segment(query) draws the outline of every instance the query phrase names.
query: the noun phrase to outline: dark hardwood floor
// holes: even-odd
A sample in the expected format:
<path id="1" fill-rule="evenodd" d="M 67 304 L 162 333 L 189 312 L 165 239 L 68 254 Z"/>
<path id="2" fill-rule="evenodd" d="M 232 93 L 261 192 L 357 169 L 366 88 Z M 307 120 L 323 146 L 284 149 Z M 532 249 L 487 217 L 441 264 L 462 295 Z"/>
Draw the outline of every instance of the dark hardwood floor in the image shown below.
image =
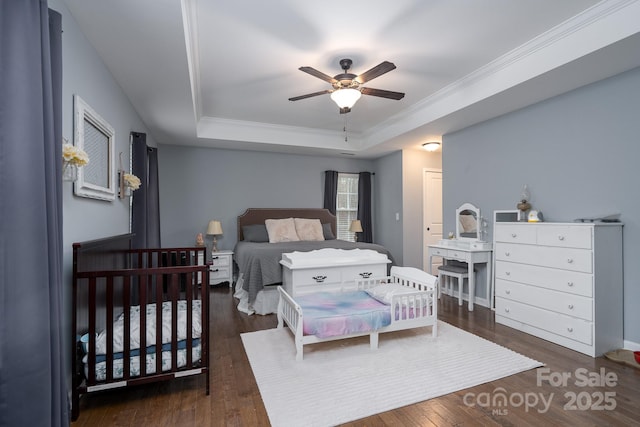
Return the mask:
<path id="1" fill-rule="evenodd" d="M 465 306 L 459 307 L 456 300 L 443 296 L 439 306 L 439 316 L 441 320 L 502 345 L 545 364 L 546 371 L 532 370 L 489 383 L 352 422 L 347 426 L 614 426 L 640 425 L 640 370 L 611 361 L 603 357 L 593 358 L 495 323 L 492 311 L 478 305 L 472 313 Z M 204 395 L 204 376 L 182 378 L 171 381 L 93 393 L 82 397 L 80 417 L 72 426 L 269 426 L 269 420 L 242 345 L 240 333 L 276 327 L 276 316 L 248 316 L 237 311 L 236 302 L 227 286 L 211 288 L 211 395 Z M 491 405 L 491 399 L 501 394 L 508 399 L 506 406 Z M 561 386 L 561 377 L 571 375 Z M 598 385 L 604 380 L 609 381 L 609 386 Z"/>

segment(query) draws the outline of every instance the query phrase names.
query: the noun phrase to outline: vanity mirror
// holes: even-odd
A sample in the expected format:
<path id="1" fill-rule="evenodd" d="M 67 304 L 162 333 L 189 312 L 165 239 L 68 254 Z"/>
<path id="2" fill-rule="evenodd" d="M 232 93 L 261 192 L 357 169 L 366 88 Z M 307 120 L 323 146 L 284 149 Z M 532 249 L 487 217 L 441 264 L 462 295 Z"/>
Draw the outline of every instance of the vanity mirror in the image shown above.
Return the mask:
<path id="1" fill-rule="evenodd" d="M 480 221 L 481 217 L 479 208 L 469 203 L 465 203 L 456 210 L 456 239 L 476 241 L 480 240 Z"/>

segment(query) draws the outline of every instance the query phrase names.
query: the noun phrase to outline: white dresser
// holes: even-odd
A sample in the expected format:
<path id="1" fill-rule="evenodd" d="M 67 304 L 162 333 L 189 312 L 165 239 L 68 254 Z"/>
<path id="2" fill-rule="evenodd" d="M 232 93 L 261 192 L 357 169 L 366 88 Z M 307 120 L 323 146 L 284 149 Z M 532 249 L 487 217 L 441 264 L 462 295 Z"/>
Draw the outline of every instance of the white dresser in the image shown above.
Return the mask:
<path id="1" fill-rule="evenodd" d="M 566 223 L 494 223 L 495 289 L 495 321 L 594 357 L 611 350 L 623 347 L 623 287 L 622 252 L 622 224 Z"/>
<path id="2" fill-rule="evenodd" d="M 303 252 L 283 253 L 280 263 L 283 267 L 283 285 L 287 293 L 294 297 L 301 294 L 322 291 L 339 291 L 356 288 L 355 279 L 374 277 L 387 277 L 387 264 L 391 263 L 387 256 L 373 250 L 363 249 L 344 250 L 340 249 L 325 248 L 318 250 Z"/>

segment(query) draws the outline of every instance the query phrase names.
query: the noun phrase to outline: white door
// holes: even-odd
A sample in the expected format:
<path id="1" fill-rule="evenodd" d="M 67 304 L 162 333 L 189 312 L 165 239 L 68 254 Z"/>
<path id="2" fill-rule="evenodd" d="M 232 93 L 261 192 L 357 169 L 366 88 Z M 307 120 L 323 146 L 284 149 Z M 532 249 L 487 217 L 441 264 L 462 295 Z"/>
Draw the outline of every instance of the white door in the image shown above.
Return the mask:
<path id="1" fill-rule="evenodd" d="M 442 203 L 442 172 L 438 170 L 425 169 L 423 180 L 423 233 L 424 247 L 423 251 L 424 257 L 423 261 L 424 265 L 423 269 L 428 272 L 429 268 L 428 246 L 432 244 L 436 244 L 443 236 Z M 443 261 L 438 258 L 433 260 L 434 267 L 431 274 L 437 275 L 437 268 Z"/>

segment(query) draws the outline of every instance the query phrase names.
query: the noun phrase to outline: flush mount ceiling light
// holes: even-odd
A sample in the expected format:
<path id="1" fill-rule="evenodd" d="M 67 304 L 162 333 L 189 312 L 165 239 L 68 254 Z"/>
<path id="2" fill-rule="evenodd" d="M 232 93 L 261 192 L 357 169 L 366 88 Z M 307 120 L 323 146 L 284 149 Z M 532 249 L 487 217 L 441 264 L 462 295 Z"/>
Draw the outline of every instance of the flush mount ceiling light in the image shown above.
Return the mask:
<path id="1" fill-rule="evenodd" d="M 426 150 L 431 152 L 436 151 L 437 151 L 440 146 L 440 142 L 434 142 L 436 141 L 432 142 L 429 142 L 422 144 L 422 147 Z"/>

